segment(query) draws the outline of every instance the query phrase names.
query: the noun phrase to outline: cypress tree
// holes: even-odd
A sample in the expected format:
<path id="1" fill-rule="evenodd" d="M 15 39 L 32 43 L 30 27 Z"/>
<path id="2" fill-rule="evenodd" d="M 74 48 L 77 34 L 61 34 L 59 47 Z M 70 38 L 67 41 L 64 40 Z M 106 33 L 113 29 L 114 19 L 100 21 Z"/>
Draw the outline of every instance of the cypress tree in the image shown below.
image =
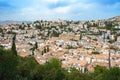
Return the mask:
<path id="1" fill-rule="evenodd" d="M 80 41 L 82 38 L 82 31 L 80 34 Z"/>
<path id="2" fill-rule="evenodd" d="M 49 52 L 49 46 L 47 46 L 47 52 Z"/>
<path id="3" fill-rule="evenodd" d="M 16 35 L 14 35 L 12 41 L 12 45 L 11 50 L 13 54 L 17 56 L 17 52 L 15 42 L 16 39 Z"/>
<path id="4" fill-rule="evenodd" d="M 35 43 L 35 49 L 39 48 L 38 47 L 38 43 L 36 41 Z"/>
<path id="5" fill-rule="evenodd" d="M 45 46 L 44 49 L 44 53 L 48 52 L 47 51 Z"/>

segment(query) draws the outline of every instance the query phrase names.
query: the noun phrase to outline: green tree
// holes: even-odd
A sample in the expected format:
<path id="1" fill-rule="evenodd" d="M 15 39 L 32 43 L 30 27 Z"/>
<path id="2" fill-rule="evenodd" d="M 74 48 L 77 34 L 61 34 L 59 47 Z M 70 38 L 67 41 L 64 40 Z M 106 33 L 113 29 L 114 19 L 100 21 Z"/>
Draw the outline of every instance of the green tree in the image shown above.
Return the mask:
<path id="1" fill-rule="evenodd" d="M 43 50 L 45 54 L 47 51 L 45 46 Z"/>
<path id="2" fill-rule="evenodd" d="M 111 22 L 105 21 L 105 25 L 107 30 L 112 30 L 113 26 L 113 22 Z"/>
<path id="3" fill-rule="evenodd" d="M 47 47 L 47 52 L 49 52 L 49 44 Z"/>
<path id="4" fill-rule="evenodd" d="M 3 31 L 1 27 L 0 29 L 0 33 L 3 33 Z"/>
<path id="5" fill-rule="evenodd" d="M 44 67 L 44 65 L 36 65 L 36 66 L 31 76 L 32 76 L 32 80 L 43 80 L 43 74 L 45 70 Z"/>
<path id="6" fill-rule="evenodd" d="M 31 80 L 32 80 L 32 79 L 36 73 L 35 68 L 36 70 L 36 67 L 40 64 L 38 64 L 33 56 L 29 56 L 31 57 L 20 58 L 22 57 L 19 58 L 19 63 L 17 67 L 18 72 L 16 76 L 16 78 L 20 78 L 19 77 L 24 79 Z"/>
<path id="7" fill-rule="evenodd" d="M 98 66 L 94 67 L 94 71 L 92 75 L 92 76 L 94 80 L 99 80 L 97 79 L 101 80 L 104 80 L 103 77 L 106 73 L 107 72 L 107 68 L 105 67 L 100 66 L 96 65 Z"/>
<path id="8" fill-rule="evenodd" d="M 81 73 L 81 71 L 80 71 L 75 68 L 70 68 L 70 72 L 67 73 L 65 77 L 65 80 L 92 80 L 92 78 L 88 75 L 90 74 L 85 73 Z"/>
<path id="9" fill-rule="evenodd" d="M 104 80 L 120 80 L 120 68 L 116 67 L 112 68 L 109 68 L 111 69 L 107 71 L 107 72 L 103 77 Z"/>
<path id="10" fill-rule="evenodd" d="M 80 41 L 82 38 L 82 31 L 80 34 Z"/>
<path id="11" fill-rule="evenodd" d="M 114 37 L 116 42 L 117 41 L 117 37 L 119 36 L 115 35 Z"/>
<path id="12" fill-rule="evenodd" d="M 45 65 L 46 69 L 55 68 L 56 69 L 61 68 L 61 67 L 62 64 L 60 60 L 56 58 L 52 58 L 51 60 L 50 58 L 50 62 L 49 60 Z"/>
<path id="13" fill-rule="evenodd" d="M 42 80 L 63 80 L 64 78 L 64 70 L 65 69 L 61 68 L 61 61 L 59 59 L 53 58 L 51 60 L 47 62 L 44 66 L 45 66 L 44 69 L 45 69 L 43 74 L 43 78 L 45 78 Z"/>
<path id="14" fill-rule="evenodd" d="M 92 54 L 99 54 L 101 53 L 97 51 L 93 51 Z"/>
<path id="15" fill-rule="evenodd" d="M 57 37 L 59 37 L 59 33 L 55 30 L 53 30 L 52 36 Z"/>
<path id="16" fill-rule="evenodd" d="M 39 48 L 38 47 L 38 43 L 36 41 L 35 43 L 35 49 Z"/>
<path id="17" fill-rule="evenodd" d="M 8 50 L 0 49 L 0 80 L 13 80 L 14 78 L 14 76 L 16 73 L 17 68 L 16 68 L 18 61 L 16 56 L 12 54 L 11 50 Z"/>
<path id="18" fill-rule="evenodd" d="M 12 41 L 12 45 L 11 50 L 13 54 L 17 56 L 17 52 L 15 43 L 16 37 L 16 33 L 13 37 Z"/>

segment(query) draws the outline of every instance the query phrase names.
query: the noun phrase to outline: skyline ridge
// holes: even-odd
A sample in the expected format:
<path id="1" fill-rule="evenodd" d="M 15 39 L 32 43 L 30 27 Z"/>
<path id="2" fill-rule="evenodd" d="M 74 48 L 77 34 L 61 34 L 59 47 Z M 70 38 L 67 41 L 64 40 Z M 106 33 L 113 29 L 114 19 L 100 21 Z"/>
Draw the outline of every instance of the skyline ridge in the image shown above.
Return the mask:
<path id="1" fill-rule="evenodd" d="M 43 19 L 39 19 L 39 20 L 24 20 L 22 21 L 22 20 L 0 20 L 0 24 L 1 22 L 34 22 L 35 21 L 43 20 L 43 21 L 56 21 L 60 19 L 60 20 L 64 20 L 64 19 L 57 18 L 56 20 L 43 20 Z M 117 16 L 112 16 L 113 17 L 105 18 L 105 19 L 96 19 L 96 20 L 109 20 L 114 18 L 119 18 L 120 19 L 120 15 L 117 15 Z M 92 21 L 92 20 L 65 20 L 65 21 Z M 93 20 L 95 20 L 93 19 Z"/>

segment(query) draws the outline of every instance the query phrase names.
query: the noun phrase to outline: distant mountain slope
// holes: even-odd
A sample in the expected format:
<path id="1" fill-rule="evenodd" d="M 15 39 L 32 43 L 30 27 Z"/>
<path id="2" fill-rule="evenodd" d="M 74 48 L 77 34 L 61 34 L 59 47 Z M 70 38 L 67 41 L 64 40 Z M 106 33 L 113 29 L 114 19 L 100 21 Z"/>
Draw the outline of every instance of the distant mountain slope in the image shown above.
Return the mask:
<path id="1" fill-rule="evenodd" d="M 110 21 L 120 21 L 120 16 L 116 16 L 114 17 L 107 19 Z"/>
<path id="2" fill-rule="evenodd" d="M 0 24 L 20 24 L 24 22 L 29 23 L 33 21 L 16 21 L 8 20 L 6 21 L 0 21 Z"/>
<path id="3" fill-rule="evenodd" d="M 30 23 L 34 21 L 17 21 L 7 20 L 5 21 L 0 21 L 0 24 L 20 24 L 24 22 L 26 23 Z M 103 20 L 112 21 L 119 21 L 120 23 L 120 16 L 114 16 L 116 17 L 107 18 L 109 19 L 105 19 Z"/>

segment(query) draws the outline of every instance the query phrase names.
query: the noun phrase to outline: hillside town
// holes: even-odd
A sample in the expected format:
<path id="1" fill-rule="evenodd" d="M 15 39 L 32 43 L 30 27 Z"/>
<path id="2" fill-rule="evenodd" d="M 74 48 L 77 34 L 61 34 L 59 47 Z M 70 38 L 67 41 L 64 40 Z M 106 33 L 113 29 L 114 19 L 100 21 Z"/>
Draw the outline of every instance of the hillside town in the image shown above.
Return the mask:
<path id="1" fill-rule="evenodd" d="M 82 21 L 68 21 L 59 19 L 55 21 L 48 21 L 38 20 L 34 22 L 27 23 L 11 24 L 0 24 L 0 46 L 1 48 L 10 49 L 12 45 L 13 36 L 15 38 L 15 42 L 17 53 L 17 55 L 24 57 L 30 56 L 34 56 L 37 61 L 39 64 L 43 64 L 50 60 L 52 58 L 58 58 L 62 63 L 62 67 L 68 69 L 69 71 L 70 67 L 74 67 L 84 73 L 84 72 L 89 71 L 93 71 L 94 67 L 97 65 L 104 66 L 108 68 L 118 66 L 116 67 L 120 67 L 120 20 L 120 16 L 119 16 L 108 19 L 102 20 Z"/>

